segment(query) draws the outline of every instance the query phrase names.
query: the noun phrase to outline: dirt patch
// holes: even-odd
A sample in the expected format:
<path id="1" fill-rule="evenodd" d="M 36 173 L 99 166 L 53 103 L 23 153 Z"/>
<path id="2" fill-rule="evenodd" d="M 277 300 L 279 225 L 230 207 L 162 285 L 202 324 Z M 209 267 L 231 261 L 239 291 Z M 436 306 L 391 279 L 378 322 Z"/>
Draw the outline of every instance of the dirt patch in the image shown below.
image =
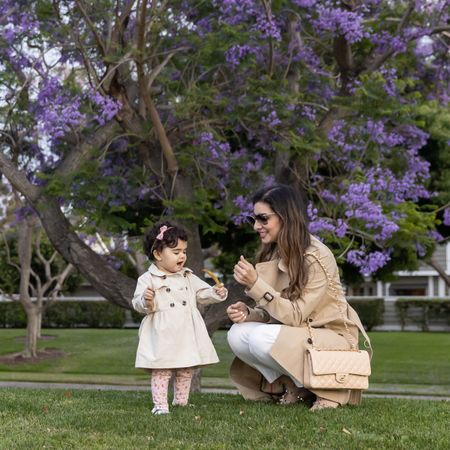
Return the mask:
<path id="1" fill-rule="evenodd" d="M 44 360 L 55 359 L 63 357 L 67 355 L 64 351 L 58 349 L 52 348 L 46 348 L 38 351 L 36 357 L 32 358 L 26 358 L 20 353 L 16 353 L 8 354 L 0 356 L 0 363 L 13 365 L 18 364 L 24 364 L 38 362 Z"/>

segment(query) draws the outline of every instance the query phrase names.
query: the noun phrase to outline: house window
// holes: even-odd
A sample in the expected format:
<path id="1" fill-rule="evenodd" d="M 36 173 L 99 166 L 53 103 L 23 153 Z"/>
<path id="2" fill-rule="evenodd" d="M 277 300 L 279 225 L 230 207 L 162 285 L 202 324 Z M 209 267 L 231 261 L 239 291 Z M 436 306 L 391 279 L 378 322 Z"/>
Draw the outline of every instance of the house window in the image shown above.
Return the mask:
<path id="1" fill-rule="evenodd" d="M 394 296 L 425 296 L 426 294 L 426 288 L 412 287 L 411 288 L 407 287 L 392 287 L 392 291 Z"/>

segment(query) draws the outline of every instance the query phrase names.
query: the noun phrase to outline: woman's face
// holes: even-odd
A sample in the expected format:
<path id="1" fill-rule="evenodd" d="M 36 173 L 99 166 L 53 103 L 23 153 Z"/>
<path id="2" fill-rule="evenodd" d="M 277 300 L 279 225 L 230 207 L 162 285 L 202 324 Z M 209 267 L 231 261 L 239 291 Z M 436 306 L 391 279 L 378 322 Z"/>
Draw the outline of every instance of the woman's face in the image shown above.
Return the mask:
<path id="1" fill-rule="evenodd" d="M 280 218 L 272 209 L 267 203 L 263 202 L 258 202 L 254 204 L 254 218 L 255 216 L 254 230 L 258 233 L 262 243 L 265 244 L 269 244 L 277 241 L 278 234 L 281 228 L 282 224 Z"/>

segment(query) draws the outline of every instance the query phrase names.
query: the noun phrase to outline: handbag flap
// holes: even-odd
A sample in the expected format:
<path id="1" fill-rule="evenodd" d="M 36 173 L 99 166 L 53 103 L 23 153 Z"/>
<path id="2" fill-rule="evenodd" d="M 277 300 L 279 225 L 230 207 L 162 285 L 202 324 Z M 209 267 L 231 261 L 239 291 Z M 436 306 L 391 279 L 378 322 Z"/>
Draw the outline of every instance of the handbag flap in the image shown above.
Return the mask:
<path id="1" fill-rule="evenodd" d="M 357 351 L 323 350 L 311 349 L 306 350 L 309 352 L 312 371 L 314 375 L 341 374 L 350 374 L 364 376 L 368 376 L 371 374 L 370 359 L 369 353 L 363 350 Z"/>

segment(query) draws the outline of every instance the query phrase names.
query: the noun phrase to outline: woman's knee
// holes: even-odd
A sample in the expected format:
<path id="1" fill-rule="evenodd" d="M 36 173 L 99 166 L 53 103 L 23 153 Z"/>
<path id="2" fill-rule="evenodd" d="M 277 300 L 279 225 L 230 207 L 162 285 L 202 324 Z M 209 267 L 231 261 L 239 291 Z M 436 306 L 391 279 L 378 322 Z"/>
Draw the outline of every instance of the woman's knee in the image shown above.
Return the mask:
<path id="1" fill-rule="evenodd" d="M 233 351 L 240 346 L 244 334 L 244 330 L 243 329 L 242 324 L 234 324 L 228 331 L 227 336 L 227 340 L 230 347 Z"/>
<path id="2" fill-rule="evenodd" d="M 259 358 L 264 358 L 268 354 L 269 354 L 274 343 L 276 334 L 272 333 L 277 330 L 274 329 L 275 325 L 272 325 L 264 327 L 260 327 L 254 330 L 248 338 L 248 342 L 249 350 L 253 355 Z"/>
<path id="3" fill-rule="evenodd" d="M 250 323 L 245 323 L 235 324 L 228 330 L 227 337 L 228 343 L 230 347 L 233 351 L 236 349 L 242 348 L 243 345 L 247 346 L 249 337 L 252 335 L 257 324 L 249 322 Z"/>

